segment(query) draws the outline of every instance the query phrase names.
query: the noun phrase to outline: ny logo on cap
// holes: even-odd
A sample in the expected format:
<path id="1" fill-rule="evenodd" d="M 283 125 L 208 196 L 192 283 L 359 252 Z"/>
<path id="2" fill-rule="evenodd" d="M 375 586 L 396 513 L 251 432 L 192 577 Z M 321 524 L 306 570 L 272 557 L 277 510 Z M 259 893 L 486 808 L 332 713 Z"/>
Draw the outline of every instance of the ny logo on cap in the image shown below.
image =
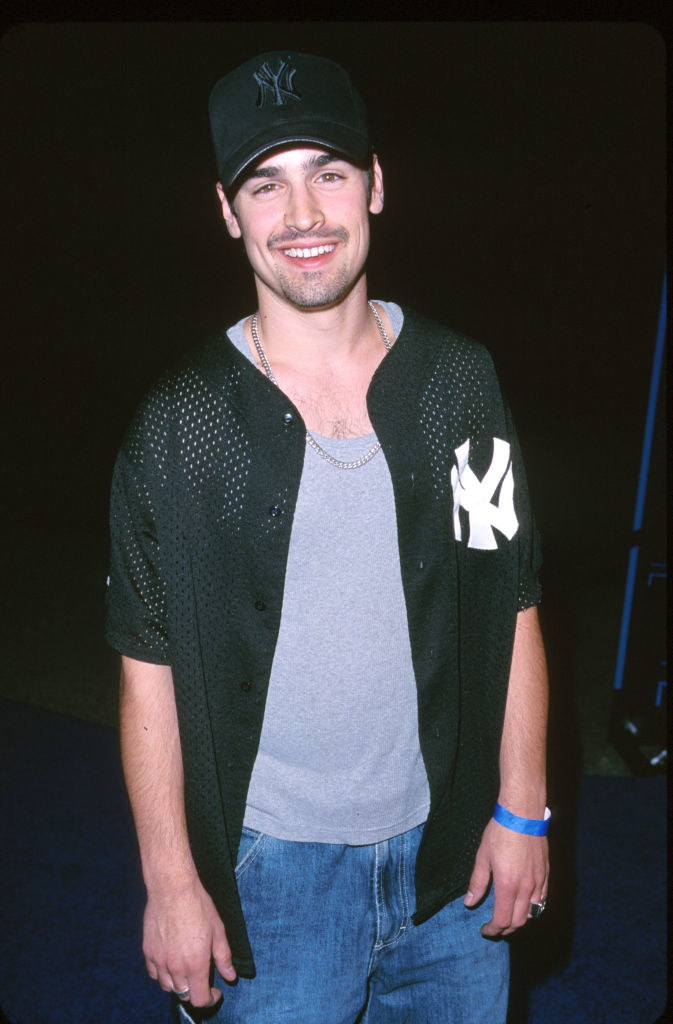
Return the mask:
<path id="1" fill-rule="evenodd" d="M 282 106 L 290 99 L 300 100 L 301 96 L 294 90 L 292 81 L 297 69 L 291 67 L 281 59 L 279 69 L 274 73 L 266 61 L 253 75 L 259 87 L 259 91 L 256 107 L 264 107 L 269 99 L 275 106 Z"/>

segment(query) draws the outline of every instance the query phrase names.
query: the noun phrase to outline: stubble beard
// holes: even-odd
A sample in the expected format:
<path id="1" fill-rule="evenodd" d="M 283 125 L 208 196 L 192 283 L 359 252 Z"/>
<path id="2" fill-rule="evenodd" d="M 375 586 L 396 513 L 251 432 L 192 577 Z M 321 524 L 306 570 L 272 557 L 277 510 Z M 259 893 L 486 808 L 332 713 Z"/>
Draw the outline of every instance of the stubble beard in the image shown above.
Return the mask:
<path id="1" fill-rule="evenodd" d="M 355 282 L 351 277 L 347 267 L 341 267 L 334 276 L 330 275 L 328 280 L 323 271 L 301 272 L 300 280 L 279 271 L 278 282 L 282 295 L 295 306 L 304 309 L 314 309 L 326 307 L 336 304 L 346 296 Z"/>

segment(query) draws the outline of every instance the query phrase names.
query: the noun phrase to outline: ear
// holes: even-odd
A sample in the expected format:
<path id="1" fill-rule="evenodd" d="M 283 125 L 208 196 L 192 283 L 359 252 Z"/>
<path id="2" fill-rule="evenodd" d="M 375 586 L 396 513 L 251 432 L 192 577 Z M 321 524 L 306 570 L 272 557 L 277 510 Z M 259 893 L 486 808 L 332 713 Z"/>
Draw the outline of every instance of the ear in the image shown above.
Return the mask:
<path id="1" fill-rule="evenodd" d="M 382 172 L 376 154 L 374 154 L 372 161 L 373 180 L 369 205 L 369 211 L 373 214 L 378 214 L 383 210 L 384 202 L 384 193 Z"/>
<path id="2" fill-rule="evenodd" d="M 216 186 L 218 198 L 221 205 L 223 217 L 229 234 L 234 238 L 241 238 L 241 230 L 237 215 L 228 201 L 224 192 L 222 185 L 218 182 Z"/>

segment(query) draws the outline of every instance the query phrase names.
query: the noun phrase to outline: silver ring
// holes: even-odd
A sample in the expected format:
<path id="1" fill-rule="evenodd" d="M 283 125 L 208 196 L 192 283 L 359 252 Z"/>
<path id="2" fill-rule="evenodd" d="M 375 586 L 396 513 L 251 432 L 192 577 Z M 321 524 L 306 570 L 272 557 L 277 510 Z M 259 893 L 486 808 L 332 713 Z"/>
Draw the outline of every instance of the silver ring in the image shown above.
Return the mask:
<path id="1" fill-rule="evenodd" d="M 530 907 L 530 912 L 529 916 L 534 919 L 535 919 L 541 916 L 545 909 L 547 900 L 546 901 L 546 897 L 542 897 L 540 902 L 531 902 Z"/>
<path id="2" fill-rule="evenodd" d="M 177 991 L 173 986 L 172 990 L 175 995 L 178 999 L 183 1000 L 183 1001 L 188 999 L 190 994 L 190 988 L 188 987 L 183 990 Z"/>

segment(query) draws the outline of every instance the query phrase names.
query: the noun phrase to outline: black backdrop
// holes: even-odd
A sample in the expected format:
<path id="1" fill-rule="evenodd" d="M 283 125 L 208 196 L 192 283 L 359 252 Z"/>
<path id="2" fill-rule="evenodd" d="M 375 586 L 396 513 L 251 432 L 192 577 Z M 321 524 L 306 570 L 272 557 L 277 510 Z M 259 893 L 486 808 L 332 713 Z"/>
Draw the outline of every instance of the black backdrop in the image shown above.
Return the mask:
<path id="1" fill-rule="evenodd" d="M 245 260 L 218 217 L 206 103 L 212 82 L 238 62 L 265 49 L 290 47 L 328 55 L 346 65 L 366 99 L 386 183 L 386 210 L 373 224 L 370 294 L 410 305 L 484 341 L 492 351 L 517 418 L 549 563 L 594 558 L 623 572 L 633 511 L 664 265 L 665 110 L 663 41 L 654 29 L 633 23 L 232 23 L 24 24 L 3 35 L 0 56 L 4 157 L 1 189 L 5 293 L 2 312 L 5 353 L 5 510 L 11 520 L 64 530 L 104 530 L 109 476 L 122 432 L 141 394 L 164 366 L 220 323 L 230 323 L 253 309 L 254 293 Z"/>

